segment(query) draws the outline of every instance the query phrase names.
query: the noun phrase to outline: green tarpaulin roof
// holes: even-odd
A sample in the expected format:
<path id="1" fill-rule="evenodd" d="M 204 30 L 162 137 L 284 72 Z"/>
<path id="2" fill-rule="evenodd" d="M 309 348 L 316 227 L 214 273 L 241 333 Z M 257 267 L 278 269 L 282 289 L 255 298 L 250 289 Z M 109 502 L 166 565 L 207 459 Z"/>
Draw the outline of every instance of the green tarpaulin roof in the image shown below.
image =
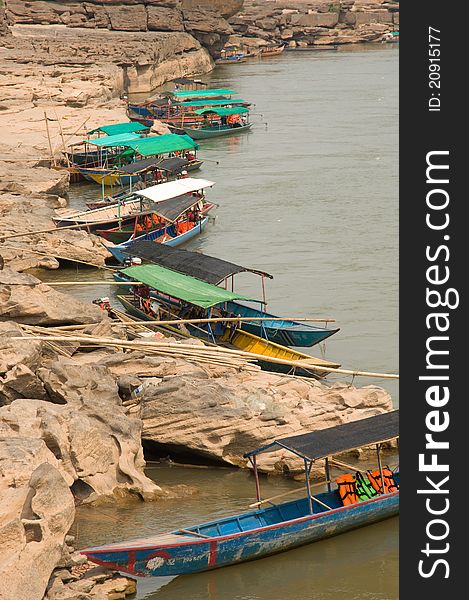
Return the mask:
<path id="1" fill-rule="evenodd" d="M 193 112 L 197 114 L 215 113 L 220 116 L 227 116 L 237 114 L 242 114 L 249 113 L 249 109 L 245 107 L 240 106 L 238 107 L 234 107 L 230 108 L 226 107 L 214 108 L 209 108 L 199 109 Z"/>
<path id="2" fill-rule="evenodd" d="M 154 264 L 148 264 L 146 265 L 129 267 L 122 270 L 124 274 L 151 287 L 160 292 L 189 303 L 204 308 L 209 308 L 218 304 L 225 302 L 237 300 L 252 301 L 259 301 L 232 292 L 192 277 L 165 268 Z"/>
<path id="3" fill-rule="evenodd" d="M 177 151 L 198 148 L 198 144 L 187 135 L 171 134 L 164 134 L 166 135 L 152 136 L 131 141 L 127 145 L 143 156 L 149 156 L 162 154 Z"/>
<path id="4" fill-rule="evenodd" d="M 235 94 L 234 90 L 220 88 L 220 89 L 194 90 L 188 90 L 174 91 L 170 93 L 175 97 L 180 98 L 189 97 L 194 98 L 198 97 L 205 98 L 217 96 L 230 95 Z"/>
<path id="5" fill-rule="evenodd" d="M 134 133 L 129 133 L 125 134 L 121 134 L 109 136 L 104 137 L 90 140 L 83 140 L 90 144 L 102 147 L 108 147 L 129 146 L 129 143 L 136 140 L 141 140 L 140 136 Z"/>
<path id="6" fill-rule="evenodd" d="M 95 129 L 88 133 L 91 134 L 98 132 L 102 132 L 110 136 L 130 133 L 147 130 L 149 128 L 141 123 L 135 122 L 126 122 L 124 123 L 120 123 L 102 126 Z"/>
<path id="7" fill-rule="evenodd" d="M 192 101 L 182 102 L 178 104 L 178 106 L 189 107 L 199 107 L 216 106 L 245 104 L 247 102 L 242 99 L 227 99 L 223 100 L 208 100 Z"/>

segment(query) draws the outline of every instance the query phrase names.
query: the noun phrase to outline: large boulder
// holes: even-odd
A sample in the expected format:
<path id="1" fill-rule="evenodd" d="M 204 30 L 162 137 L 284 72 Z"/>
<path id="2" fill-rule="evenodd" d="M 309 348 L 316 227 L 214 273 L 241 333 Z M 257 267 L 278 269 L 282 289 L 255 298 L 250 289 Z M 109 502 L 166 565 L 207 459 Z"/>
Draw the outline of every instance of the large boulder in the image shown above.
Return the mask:
<path id="1" fill-rule="evenodd" d="M 57 461 L 44 442 L 38 439 L 0 436 L 0 546 L 2 550 L 0 557 L 0 598 L 26 598 L 30 600 L 41 600 L 44 595 L 50 575 L 62 555 L 65 537 L 73 522 L 75 513 L 73 497 L 66 482 L 55 465 Z"/>
<path id="2" fill-rule="evenodd" d="M 55 290 L 31 275 L 17 272 L 4 268 L 0 273 L 0 321 L 14 320 L 20 323 L 35 325 L 54 325 L 96 323 L 101 321 L 105 315 L 97 306 L 85 303 Z"/>
<path id="3" fill-rule="evenodd" d="M 161 489 L 143 474 L 143 469 L 145 465 L 141 443 L 141 420 L 126 415 L 119 395 L 116 380 L 104 366 L 78 364 L 72 359 L 61 357 L 46 363 L 36 372 L 47 394 L 47 400 L 19 399 L 0 409 L 0 426 L 3 437 L 18 437 L 43 440 L 56 460 L 56 465 L 79 501 L 90 502 L 103 498 L 127 496 L 131 495 L 143 499 L 155 499 L 161 495 Z"/>

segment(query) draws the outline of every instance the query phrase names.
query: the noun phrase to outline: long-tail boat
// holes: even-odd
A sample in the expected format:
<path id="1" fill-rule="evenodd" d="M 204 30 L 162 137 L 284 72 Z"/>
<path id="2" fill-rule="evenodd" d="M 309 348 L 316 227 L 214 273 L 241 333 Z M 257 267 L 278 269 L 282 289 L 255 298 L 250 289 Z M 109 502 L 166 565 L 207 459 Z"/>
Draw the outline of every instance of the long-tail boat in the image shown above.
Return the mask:
<path id="1" fill-rule="evenodd" d="M 204 116 L 211 115 L 211 119 L 194 127 L 181 124 L 183 131 L 192 138 L 197 140 L 236 134 L 241 133 L 250 129 L 252 125 L 249 121 L 249 109 L 245 107 L 240 106 L 238 107 L 216 107 L 200 109 L 195 111 L 198 114 Z"/>
<path id="2" fill-rule="evenodd" d="M 150 157 L 154 160 L 178 156 L 187 160 L 186 170 L 194 170 L 200 168 L 202 162 L 197 158 L 196 153 L 198 146 L 191 137 L 184 135 L 168 134 L 157 136 L 140 137 L 133 134 L 126 134 L 127 139 L 118 142 L 126 149 L 119 156 L 126 159 L 119 163 L 114 160 L 112 164 L 105 163 L 94 167 L 78 167 L 79 173 L 86 179 L 104 186 L 120 185 L 125 186 L 141 179 L 140 173 L 134 172 L 132 164 L 142 159 L 146 159 Z M 102 145 L 110 143 L 105 137 L 88 142 Z"/>
<path id="3" fill-rule="evenodd" d="M 143 290 L 138 286 L 134 286 L 134 296 L 118 296 L 119 300 L 130 313 L 143 319 L 152 320 L 163 318 L 164 320 L 181 319 L 224 317 L 228 319 L 230 315 L 227 309 L 227 303 L 239 301 L 257 302 L 263 305 L 263 301 L 250 298 L 155 264 L 138 265 L 122 269 L 115 277 L 118 281 L 123 275 L 131 281 L 143 283 Z M 262 368 L 279 372 L 289 372 L 293 370 L 298 374 L 309 377 L 316 377 L 325 373 L 311 367 L 318 367 L 338 368 L 338 363 L 314 357 L 280 345 L 241 329 L 235 321 L 220 321 L 213 326 L 209 323 L 198 326 L 190 324 L 184 325 L 191 335 L 215 344 L 225 345 L 257 355 L 256 359 Z M 299 361 L 298 367 L 290 365 L 281 361 Z M 261 357 L 281 359 L 270 361 Z M 147 302 L 143 294 L 155 304 Z"/>
<path id="4" fill-rule="evenodd" d="M 268 57 L 281 54 L 284 50 L 285 48 L 285 44 L 280 44 L 282 45 L 274 45 L 262 46 L 260 49 L 260 55 L 263 57 Z"/>
<path id="5" fill-rule="evenodd" d="M 145 231 L 145 223 L 141 227 L 139 231 L 136 226 L 130 238 L 117 245 L 107 248 L 119 262 L 124 262 L 127 256 L 123 253 L 137 241 L 146 241 L 154 245 L 178 246 L 201 234 L 208 223 L 208 213 L 217 205 L 203 201 L 197 196 L 186 195 L 178 196 L 157 203 L 152 210 L 152 215 L 144 215 L 144 219 L 150 217 L 150 222 L 156 225 Z M 115 240 L 116 233 L 120 233 L 123 230 L 101 231 L 97 230 L 98 234 L 107 239 Z"/>
<path id="6" fill-rule="evenodd" d="M 178 180 L 162 183 L 143 190 L 138 190 L 118 203 L 92 210 L 62 213 L 52 219 L 58 227 L 69 225 L 81 224 L 95 231 L 104 221 L 110 229 L 114 223 L 124 222 L 135 219 L 139 215 L 152 212 L 152 207 L 158 202 L 181 195 L 201 192 L 207 188 L 213 186 L 216 182 L 195 178 L 184 178 Z M 203 194 L 199 194 L 198 199 L 204 200 Z"/>
<path id="7" fill-rule="evenodd" d="M 274 277 L 264 271 L 244 267 L 215 257 L 199 253 L 155 244 L 144 239 L 138 239 L 129 243 L 121 249 L 120 256 L 123 262 L 131 262 L 133 258 L 138 258 L 142 261 L 158 265 L 201 280 L 214 285 L 222 285 L 227 289 L 231 279 L 231 289 L 234 289 L 234 276 L 241 272 L 250 272 L 262 277 L 263 300 L 265 303 L 265 290 L 264 279 Z M 285 346 L 302 347 L 311 347 L 338 332 L 340 328 L 327 328 L 286 319 L 281 321 L 277 316 L 241 303 L 236 301 L 229 301 L 226 306 L 229 315 L 243 317 L 254 317 L 253 321 L 239 321 L 239 328 L 260 337 Z M 116 275 L 116 279 L 123 282 L 126 278 Z"/>
<path id="8" fill-rule="evenodd" d="M 191 525 L 149 537 L 119 542 L 80 550 L 92 562 L 137 576 L 154 577 L 196 573 L 261 558 L 325 539 L 396 516 L 399 512 L 399 478 L 398 467 L 393 471 L 382 465 L 381 450 L 383 445 L 399 438 L 399 410 L 320 430 L 276 440 L 269 444 L 248 452 L 244 455 L 251 463 L 254 472 L 257 501 L 250 505 L 250 511 L 196 525 Z M 262 499 L 256 459 L 260 453 L 276 450 L 288 451 L 303 461 L 305 473 L 305 486 L 270 498 Z M 374 444 L 377 454 L 377 469 L 367 470 L 366 474 L 351 467 L 340 466 L 350 472 L 332 481 L 331 466 L 339 466 L 333 456 L 349 451 Z M 316 484 L 310 483 L 312 465 L 319 460 L 324 460 L 325 480 Z M 304 497 L 287 502 L 275 503 L 279 498 L 303 490 Z M 313 494 L 313 486 L 319 486 L 323 490 Z"/>

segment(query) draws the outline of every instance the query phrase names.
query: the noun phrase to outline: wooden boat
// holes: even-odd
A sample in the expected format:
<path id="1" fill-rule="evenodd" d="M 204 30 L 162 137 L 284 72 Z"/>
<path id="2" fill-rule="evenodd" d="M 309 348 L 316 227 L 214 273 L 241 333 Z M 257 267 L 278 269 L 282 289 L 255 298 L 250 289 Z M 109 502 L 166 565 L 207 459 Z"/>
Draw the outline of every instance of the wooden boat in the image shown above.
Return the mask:
<path id="1" fill-rule="evenodd" d="M 128 255 L 123 255 L 121 251 L 125 249 L 130 249 L 133 244 L 140 240 L 155 241 L 159 235 L 164 236 L 164 223 L 159 223 L 146 229 L 144 224 L 138 227 L 139 221 L 143 220 L 140 216 L 135 218 L 133 223 L 127 221 L 119 227 L 101 230 L 97 228 L 96 234 L 118 246 L 120 251 L 118 257 L 116 253 L 115 257 L 121 262 L 128 258 Z M 200 215 L 206 215 L 211 210 L 217 206 L 213 203 L 205 202 L 200 210 Z M 158 211 L 149 215 L 143 215 L 153 217 L 153 215 L 158 215 Z M 156 237 L 151 237 L 154 232 Z M 169 221 L 167 225 L 172 225 Z M 155 233 L 163 231 L 161 234 Z M 171 233 L 166 234 L 171 236 Z"/>
<path id="2" fill-rule="evenodd" d="M 399 513 L 399 476 L 397 470 L 389 481 L 384 479 L 380 455 L 381 444 L 398 438 L 398 426 L 399 410 L 313 432 L 282 439 L 244 454 L 254 468 L 257 502 L 251 505 L 254 510 L 232 516 L 182 528 L 148 537 L 80 550 L 92 562 L 137 576 L 170 576 L 200 572 L 261 558 L 324 539 L 395 516 Z M 330 467 L 334 455 L 372 444 L 376 444 L 381 485 L 371 498 L 360 500 L 357 494 L 353 502 L 346 503 L 330 477 Z M 306 478 L 305 496 L 297 500 L 274 504 L 275 499 L 298 491 L 302 488 L 262 500 L 256 460 L 258 454 L 280 449 L 290 452 L 303 460 Z M 326 481 L 321 482 L 326 490 L 313 495 L 310 476 L 312 465 L 319 459 L 325 459 Z"/>
<path id="3" fill-rule="evenodd" d="M 168 224 L 168 226 L 163 227 L 135 238 L 135 241 L 145 240 L 160 244 L 176 247 L 185 243 L 202 233 L 208 223 L 208 217 L 204 217 L 193 223 L 186 220 L 176 224 Z M 127 257 L 123 252 L 133 241 L 132 239 L 117 246 L 107 248 L 118 262 L 123 262 Z M 178 230 L 178 224 L 187 228 L 182 231 Z"/>
<path id="4" fill-rule="evenodd" d="M 129 285 L 134 281 L 139 281 L 147 290 L 147 295 L 157 301 L 158 314 L 167 320 L 182 319 L 189 314 L 196 314 L 197 318 L 228 317 L 227 303 L 241 301 L 258 302 L 262 305 L 261 301 L 238 294 L 170 269 L 153 264 L 124 268 L 113 277 L 118 281 L 129 280 Z M 308 367 L 321 366 L 336 369 L 340 364 L 299 352 L 242 330 L 234 322 L 217 322 L 213 327 L 209 324 L 199 325 L 186 324 L 186 328 L 195 337 L 255 354 L 261 368 L 288 373 L 292 371 L 307 377 L 316 377 L 325 373 Z M 137 292 L 133 304 L 140 318 L 154 320 L 154 314 L 142 300 L 142 296 Z M 290 364 L 284 364 L 281 360 L 299 362 L 297 367 Z M 273 361 L 265 360 L 261 357 L 273 358 Z M 131 299 L 127 298 L 127 308 Z"/>
<path id="5" fill-rule="evenodd" d="M 104 221 L 111 227 L 115 223 L 131 220 L 145 212 L 151 212 L 154 205 L 159 202 L 186 194 L 195 193 L 212 186 L 214 182 L 203 179 L 191 178 L 186 178 L 159 184 L 142 190 L 138 190 L 126 199 L 124 198 L 121 202 L 93 210 L 64 213 L 52 218 L 58 227 L 76 224 L 81 224 L 95 230 Z M 203 200 L 204 196 L 202 194 L 198 199 Z"/>
<path id="6" fill-rule="evenodd" d="M 264 46 L 260 48 L 260 55 L 263 57 L 268 57 L 281 54 L 284 50 L 285 48 L 285 44 L 281 44 L 283 45 L 271 46 Z"/>
<path id="7" fill-rule="evenodd" d="M 221 125 L 217 126 L 215 125 L 205 128 L 206 127 L 193 128 L 184 126 L 185 133 L 195 140 L 206 139 L 229 135 L 236 135 L 248 131 L 252 127 L 252 123 L 246 123 L 248 124 L 235 126 L 227 125 Z"/>
<path id="8" fill-rule="evenodd" d="M 257 269 L 247 268 L 221 259 L 196 252 L 192 252 L 154 244 L 144 240 L 134 240 L 122 250 L 121 255 L 128 263 L 134 258 L 165 267 L 201 280 L 214 285 L 220 285 L 226 289 L 231 278 L 232 282 L 231 289 L 234 289 L 234 275 L 243 272 L 250 272 L 262 278 L 263 301 L 265 302 L 265 294 L 264 279 L 273 277 L 268 273 Z M 310 347 L 324 340 L 340 330 L 336 328 L 319 327 L 308 323 L 302 323 L 289 320 L 281 320 L 276 316 L 235 301 L 226 303 L 226 311 L 230 317 L 253 317 L 253 321 L 239 321 L 239 328 L 260 337 L 285 346 L 304 347 Z M 126 281 L 124 277 L 118 276 L 120 282 Z"/>

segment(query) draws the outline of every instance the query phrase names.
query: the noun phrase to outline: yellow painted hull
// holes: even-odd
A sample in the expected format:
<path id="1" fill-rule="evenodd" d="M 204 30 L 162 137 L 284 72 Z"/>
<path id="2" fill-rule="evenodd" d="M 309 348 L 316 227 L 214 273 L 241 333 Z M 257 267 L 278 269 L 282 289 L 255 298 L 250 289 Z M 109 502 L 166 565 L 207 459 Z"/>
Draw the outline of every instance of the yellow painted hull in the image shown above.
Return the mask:
<path id="1" fill-rule="evenodd" d="M 273 342 L 266 340 L 248 332 L 238 329 L 233 333 L 233 329 L 227 328 L 221 341 L 228 342 L 237 349 L 259 355 L 291 361 L 306 361 L 310 364 L 332 368 L 338 368 L 340 364 L 329 361 L 302 353 Z"/>
<path id="2" fill-rule="evenodd" d="M 91 179 L 95 182 L 100 185 L 109 186 L 115 186 L 120 184 L 120 176 L 117 174 L 108 174 L 104 176 L 96 174 L 88 174 Z"/>

